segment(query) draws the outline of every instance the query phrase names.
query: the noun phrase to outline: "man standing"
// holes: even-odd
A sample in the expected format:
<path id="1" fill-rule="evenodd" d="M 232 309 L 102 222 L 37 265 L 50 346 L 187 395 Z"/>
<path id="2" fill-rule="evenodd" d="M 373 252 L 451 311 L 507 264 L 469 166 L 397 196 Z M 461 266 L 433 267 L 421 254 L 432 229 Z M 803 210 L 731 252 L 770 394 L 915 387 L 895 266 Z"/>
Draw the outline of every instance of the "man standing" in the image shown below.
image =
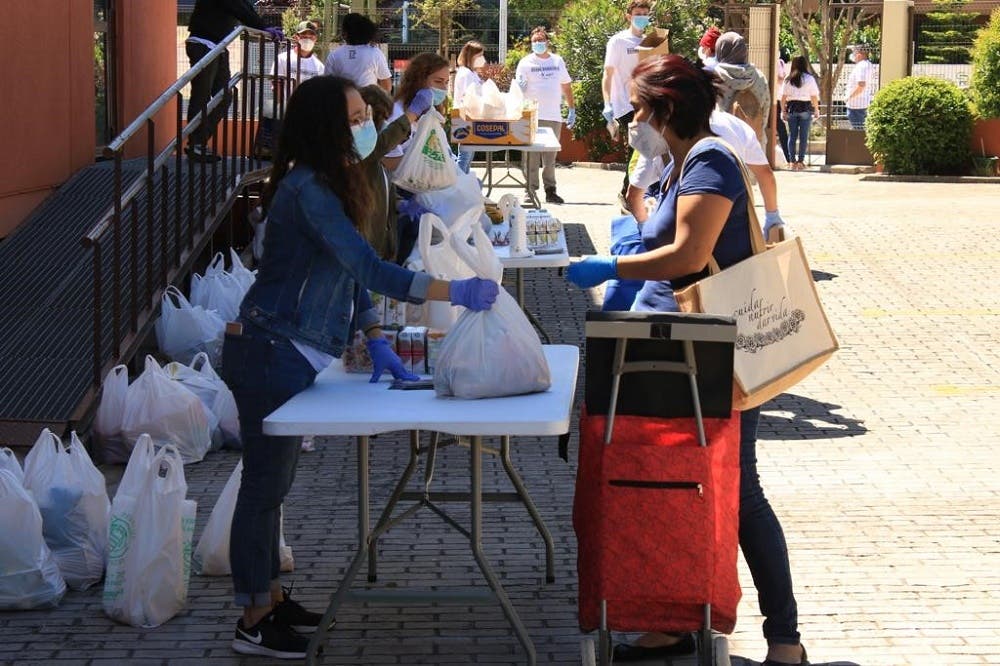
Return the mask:
<path id="1" fill-rule="evenodd" d="M 252 0 L 197 0 L 189 24 L 189 36 L 185 43 L 185 48 L 191 67 L 195 66 L 239 24 L 270 32 L 275 39 L 284 39 L 280 29 L 267 27 L 254 9 Z M 187 116 L 188 124 L 199 114 L 204 112 L 211 97 L 226 87 L 231 75 L 227 55 L 219 55 L 192 79 Z M 199 126 L 191 133 L 186 151 L 191 159 L 202 162 L 211 162 L 220 159 L 207 146 L 209 139 L 214 136 L 217 124 L 229 106 L 229 92 L 208 116 L 202 118 Z"/>
<path id="2" fill-rule="evenodd" d="M 607 44 L 602 81 L 602 91 L 604 103 L 603 117 L 610 124 L 617 120 L 619 135 L 626 136 L 628 124 L 633 120 L 634 112 L 630 100 L 629 86 L 633 70 L 638 63 L 638 45 L 642 41 L 644 32 L 651 22 L 651 3 L 647 0 L 631 0 L 627 8 L 626 17 L 629 24 L 628 28 L 611 36 Z M 620 203 L 625 207 L 625 196 L 628 186 L 628 175 L 627 170 L 619 197 Z M 630 145 L 627 149 L 626 164 L 630 163 L 633 151 Z"/>
<path id="3" fill-rule="evenodd" d="M 548 32 L 540 26 L 533 29 L 530 36 L 532 53 L 521 59 L 517 65 L 515 77 L 526 98 L 536 100 L 538 104 L 538 124 L 552 129 L 558 140 L 562 126 L 561 101 L 564 96 L 568 109 L 566 124 L 571 130 L 574 125 L 576 113 L 571 86 L 571 79 L 563 59 L 550 51 Z M 557 151 L 541 152 L 542 177 L 547 203 L 561 204 L 565 201 L 556 193 L 555 164 Z M 528 153 L 526 175 L 530 190 L 537 189 L 539 153 Z"/>
<path id="4" fill-rule="evenodd" d="M 868 47 L 863 45 L 853 46 L 851 59 L 855 64 L 848 78 L 847 86 L 848 94 L 846 99 L 847 115 L 852 129 L 863 131 L 868 109 L 874 94 L 874 78 L 873 67 L 868 58 Z"/>

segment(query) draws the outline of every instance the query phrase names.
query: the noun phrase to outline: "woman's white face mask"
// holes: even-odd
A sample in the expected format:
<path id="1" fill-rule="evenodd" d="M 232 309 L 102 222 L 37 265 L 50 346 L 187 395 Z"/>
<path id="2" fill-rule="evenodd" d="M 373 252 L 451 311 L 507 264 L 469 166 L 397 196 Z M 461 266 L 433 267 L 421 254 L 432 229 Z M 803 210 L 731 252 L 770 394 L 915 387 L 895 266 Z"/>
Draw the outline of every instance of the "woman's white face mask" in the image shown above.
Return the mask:
<path id="1" fill-rule="evenodd" d="M 667 142 L 660 133 L 647 122 L 639 122 L 633 121 L 628 127 L 628 139 L 629 145 L 647 159 L 652 159 L 666 154 L 669 150 Z"/>

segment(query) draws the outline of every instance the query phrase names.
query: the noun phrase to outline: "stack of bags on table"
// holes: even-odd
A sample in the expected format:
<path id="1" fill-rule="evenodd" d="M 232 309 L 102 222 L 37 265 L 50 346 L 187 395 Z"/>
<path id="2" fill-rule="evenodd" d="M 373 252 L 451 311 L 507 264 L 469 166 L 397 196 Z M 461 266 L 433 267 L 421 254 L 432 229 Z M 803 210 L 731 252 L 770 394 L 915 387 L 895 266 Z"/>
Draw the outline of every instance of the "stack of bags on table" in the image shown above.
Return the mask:
<path id="1" fill-rule="evenodd" d="M 241 301 L 255 279 L 255 274 L 243 265 L 237 252 L 231 248 L 230 253 L 232 267 L 228 272 L 225 268 L 225 258 L 222 252 L 217 253 L 203 275 L 194 274 L 191 281 L 190 300 L 177 288 L 170 285 L 161 297 L 161 315 L 154 326 L 159 348 L 171 360 L 187 364 L 200 352 L 206 353 L 213 367 L 220 367 L 225 323 L 236 319 Z"/>

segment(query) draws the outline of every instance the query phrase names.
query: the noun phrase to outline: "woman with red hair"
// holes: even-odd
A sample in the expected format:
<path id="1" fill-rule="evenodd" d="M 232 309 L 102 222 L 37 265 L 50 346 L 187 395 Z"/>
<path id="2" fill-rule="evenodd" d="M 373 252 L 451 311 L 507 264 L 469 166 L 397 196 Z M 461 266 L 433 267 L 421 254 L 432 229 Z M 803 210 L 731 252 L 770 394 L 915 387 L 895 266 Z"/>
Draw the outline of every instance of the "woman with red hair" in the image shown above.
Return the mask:
<path id="1" fill-rule="evenodd" d="M 710 130 L 709 119 L 716 102 L 718 80 L 712 73 L 677 55 L 650 58 L 637 66 L 633 73 L 631 100 L 636 115 L 628 133 L 633 148 L 649 158 L 668 153 L 672 156 L 661 177 L 657 207 L 641 228 L 645 252 L 636 255 L 585 258 L 569 267 L 566 278 L 580 288 L 594 287 L 612 278 L 645 280 L 631 309 L 639 311 L 678 311 L 673 292 L 707 276 L 709 260 L 714 257 L 722 270 L 752 255 L 749 230 L 748 195 L 738 159 Z M 763 493 L 758 475 L 755 450 L 760 407 L 741 412 L 739 542 L 757 589 L 768 648 L 765 666 L 808 663 L 797 629 L 797 613 L 784 534 L 780 524 Z M 636 643 L 615 645 L 615 661 L 636 661 L 691 652 L 695 644 L 690 635 L 678 636 L 653 632 L 642 635 Z"/>

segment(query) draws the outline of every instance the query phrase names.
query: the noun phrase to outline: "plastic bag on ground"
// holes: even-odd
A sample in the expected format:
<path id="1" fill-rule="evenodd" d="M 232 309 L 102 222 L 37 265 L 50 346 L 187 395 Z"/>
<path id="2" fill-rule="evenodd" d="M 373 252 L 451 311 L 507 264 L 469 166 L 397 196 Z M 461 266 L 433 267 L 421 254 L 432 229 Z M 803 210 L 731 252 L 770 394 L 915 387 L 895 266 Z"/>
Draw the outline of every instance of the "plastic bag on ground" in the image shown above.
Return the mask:
<path id="1" fill-rule="evenodd" d="M 211 366 L 205 353 L 198 353 L 189 366 L 175 362 L 170 363 L 163 367 L 169 377 L 178 382 L 197 396 L 205 407 L 210 429 L 213 450 L 224 447 L 237 449 L 241 448 L 237 406 L 232 392 Z"/>
<path id="2" fill-rule="evenodd" d="M 447 136 L 442 126 L 444 118 L 436 111 L 431 109 L 418 120 L 413 138 L 411 139 L 401 160 L 393 174 L 393 180 L 396 185 L 415 193 L 444 189 L 456 183 L 458 171 L 457 163 L 450 149 Z"/>
<path id="3" fill-rule="evenodd" d="M 238 282 L 241 286 L 242 290 L 241 299 L 246 293 L 256 280 L 256 272 L 246 268 L 242 261 L 238 252 L 232 247 L 230 247 L 231 274 Z"/>
<path id="4" fill-rule="evenodd" d="M 15 454 L 10 448 L 2 447 L 0 450 L 0 470 L 5 470 L 10 472 L 23 486 L 24 478 L 23 470 Z"/>
<path id="5" fill-rule="evenodd" d="M 147 356 L 144 370 L 129 387 L 123 421 L 123 432 L 126 438 L 134 441 L 144 434 L 148 434 L 156 444 L 163 446 L 169 445 L 176 446 L 185 464 L 201 461 L 210 448 L 211 440 L 208 411 L 200 399 L 180 383 L 173 381 L 152 356 Z"/>
<path id="6" fill-rule="evenodd" d="M 195 273 L 191 277 L 190 303 L 195 306 L 199 306 L 207 310 L 213 310 L 225 321 L 234 321 L 238 315 L 239 307 L 246 290 L 240 280 L 233 274 L 225 270 L 225 258 L 222 252 L 217 252 L 203 276 Z"/>
<path id="7" fill-rule="evenodd" d="M 95 418 L 92 432 L 99 455 L 99 460 L 109 463 L 121 463 L 127 461 L 131 450 L 131 441 L 127 440 L 122 432 L 122 421 L 124 414 L 125 400 L 129 382 L 128 369 L 126 365 L 117 365 L 109 371 L 102 384 L 101 399 Z"/>
<path id="8" fill-rule="evenodd" d="M 243 464 L 241 460 L 233 470 L 218 498 L 194 552 L 193 563 L 195 572 L 204 576 L 222 576 L 232 574 L 229 553 L 230 546 L 231 524 L 241 483 Z M 284 572 L 293 571 L 294 561 L 291 548 L 285 545 L 282 525 L 279 542 L 280 570 Z"/>
<path id="9" fill-rule="evenodd" d="M 24 486 L 34 494 L 43 523 L 43 534 L 47 545 L 54 555 L 66 584 L 72 589 L 85 590 L 102 578 L 107 547 L 108 514 L 110 506 L 104 477 L 94 464 L 74 431 L 68 446 L 64 445 L 60 438 L 45 428 L 25 458 Z"/>
<path id="10" fill-rule="evenodd" d="M 176 287 L 170 285 L 165 291 L 161 300 L 161 315 L 154 324 L 159 349 L 172 360 L 188 364 L 198 352 L 205 352 L 214 366 L 221 364 L 221 355 L 225 323 L 218 313 L 190 303 Z"/>
<path id="11" fill-rule="evenodd" d="M 103 604 L 106 614 L 113 619 L 134 626 L 148 628 L 159 626 L 181 611 L 186 603 L 190 572 L 191 544 L 194 528 L 196 502 L 185 499 L 187 488 L 180 456 L 175 447 L 166 447 L 155 454 L 152 460 L 132 458 L 129 464 L 138 463 L 141 468 L 134 470 L 133 481 L 141 478 L 143 482 L 134 494 L 127 494 L 120 488 L 113 503 L 109 537 L 108 571 L 103 592 Z"/>
<path id="12" fill-rule="evenodd" d="M 516 301 L 505 289 L 501 288 L 497 300 L 490 310 L 477 312 L 465 309 L 445 338 L 435 367 L 434 384 L 438 395 L 472 399 L 522 394 L 548 390 L 551 385 L 550 371 L 537 334 Z M 479 225 L 472 225 L 468 229 L 474 244 L 469 245 L 466 238 L 453 234 L 449 240 L 456 252 L 478 277 L 498 282 L 502 281 L 502 267 L 488 238 Z"/>
<path id="13" fill-rule="evenodd" d="M 3 536 L 4 547 L 0 549 L 0 610 L 19 610 L 52 607 L 57 605 L 65 593 L 66 586 L 55 559 L 43 538 L 43 521 L 32 493 L 25 488 L 14 472 L 4 467 L 0 472 L 0 532 Z"/>

